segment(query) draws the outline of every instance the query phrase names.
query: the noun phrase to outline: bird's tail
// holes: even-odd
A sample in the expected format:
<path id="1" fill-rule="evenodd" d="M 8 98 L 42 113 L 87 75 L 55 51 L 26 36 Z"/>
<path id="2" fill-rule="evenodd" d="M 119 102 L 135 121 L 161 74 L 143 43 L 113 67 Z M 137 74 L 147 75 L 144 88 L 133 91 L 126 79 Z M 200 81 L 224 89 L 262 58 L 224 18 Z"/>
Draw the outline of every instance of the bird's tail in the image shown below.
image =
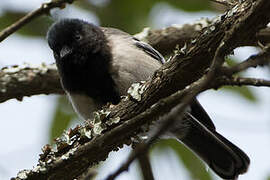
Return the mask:
<path id="1" fill-rule="evenodd" d="M 213 129 L 209 128 L 203 124 L 192 115 L 188 114 L 189 121 L 190 121 L 188 130 L 186 132 L 185 136 L 181 135 L 180 140 L 181 141 L 204 161 L 205 161 L 212 170 L 217 174 L 224 179 L 232 180 L 237 179 L 238 175 L 246 172 L 248 168 L 250 161 L 247 155 L 243 151 L 233 144 L 228 140 Z"/>

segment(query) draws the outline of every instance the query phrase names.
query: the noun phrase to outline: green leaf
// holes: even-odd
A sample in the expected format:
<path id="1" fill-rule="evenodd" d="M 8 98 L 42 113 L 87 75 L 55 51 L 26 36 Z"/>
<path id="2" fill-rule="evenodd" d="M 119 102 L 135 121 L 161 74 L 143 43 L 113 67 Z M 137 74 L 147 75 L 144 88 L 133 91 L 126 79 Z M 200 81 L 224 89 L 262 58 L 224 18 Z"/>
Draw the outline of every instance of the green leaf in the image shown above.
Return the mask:
<path id="1" fill-rule="evenodd" d="M 161 140 L 153 147 L 158 148 L 170 148 L 174 150 L 178 156 L 179 160 L 181 161 L 188 171 L 191 177 L 191 179 L 210 180 L 212 180 L 212 178 L 210 174 L 206 170 L 206 165 L 202 163 L 202 161 L 188 149 L 185 146 L 173 139 L 169 139 L 167 140 Z"/>
<path id="2" fill-rule="evenodd" d="M 256 96 L 253 92 L 251 88 L 246 86 L 226 86 L 220 89 L 222 90 L 229 91 L 234 93 L 238 95 L 239 95 L 245 99 L 250 101 L 251 102 L 257 102 L 258 100 Z"/>
<path id="3" fill-rule="evenodd" d="M 71 122 L 76 116 L 76 115 L 72 109 L 71 104 L 70 104 L 65 96 L 60 96 L 58 99 L 57 107 L 56 108 L 51 126 L 49 135 L 50 137 L 50 142 L 52 142 L 54 138 L 58 137 L 59 136 L 63 133 L 63 130 L 67 129 Z"/>
<path id="4" fill-rule="evenodd" d="M 19 33 L 20 35 L 31 36 L 41 36 L 45 37 L 49 26 L 51 25 L 53 21 L 47 16 L 42 16 L 33 20 L 29 23 L 25 25 L 21 28 L 15 33 Z M 1 30 L 9 26 L 14 23 L 21 18 L 26 14 L 26 12 L 12 11 L 5 11 L 0 17 L 0 28 Z"/>

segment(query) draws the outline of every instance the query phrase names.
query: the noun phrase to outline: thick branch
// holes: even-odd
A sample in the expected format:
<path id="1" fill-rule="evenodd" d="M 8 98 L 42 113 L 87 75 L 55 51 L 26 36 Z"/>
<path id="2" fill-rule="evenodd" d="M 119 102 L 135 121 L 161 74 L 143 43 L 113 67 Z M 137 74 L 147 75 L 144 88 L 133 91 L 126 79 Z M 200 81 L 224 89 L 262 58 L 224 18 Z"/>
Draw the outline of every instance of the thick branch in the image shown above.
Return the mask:
<path id="1" fill-rule="evenodd" d="M 140 33 L 135 36 L 142 40 L 146 41 L 164 54 L 168 54 L 175 48 L 176 44 L 178 44 L 183 47 L 185 43 L 191 41 L 193 38 L 193 42 L 198 40 L 194 38 L 199 35 L 203 28 L 206 28 L 212 22 L 205 19 L 200 21 L 193 24 L 187 24 L 180 27 L 173 26 L 160 30 L 151 30 L 147 29 Z M 15 98 L 17 99 L 21 99 L 25 96 L 29 96 L 41 94 L 59 93 L 63 92 L 61 87 L 59 83 L 59 77 L 47 78 L 53 73 L 58 74 L 55 72 L 48 72 L 51 74 L 45 75 L 47 74 L 41 71 L 44 76 L 38 76 L 40 82 L 51 84 L 55 84 L 55 87 L 50 85 L 45 89 L 41 86 L 35 81 L 27 80 L 27 82 L 22 82 L 27 79 L 27 74 L 22 73 L 18 76 L 14 74 L 11 81 L 7 81 L 2 77 L 5 76 L 5 72 L 1 70 L 0 72 L 0 102 Z M 266 28 L 258 33 L 259 39 L 263 38 L 265 40 L 262 42 L 270 42 L 270 28 Z M 34 68 L 28 67 L 27 69 L 34 72 L 38 73 L 39 70 Z M 13 67 L 5 67 L 6 71 L 13 71 Z M 21 89 L 26 89 L 27 91 L 23 91 L 17 92 Z M 10 88 L 5 88 L 6 85 Z M 257 42 L 250 42 L 256 44 Z M 49 80 L 51 82 L 45 82 Z M 28 88 L 32 86 L 34 88 Z M 244 45 L 251 44 L 248 43 Z M 260 32 L 263 32 L 262 35 Z M 20 81 L 20 83 L 16 82 Z M 5 90 L 1 90 L 2 88 Z M 5 84 L 5 86 L 2 85 Z"/>
<path id="2" fill-rule="evenodd" d="M 33 180 L 38 179 L 40 180 L 74 178 L 77 176 L 87 168 L 97 163 L 101 160 L 106 159 L 108 153 L 121 147 L 124 143 L 129 145 L 131 142 L 130 137 L 134 136 L 134 132 L 140 132 L 140 127 L 157 119 L 162 115 L 166 114 L 184 97 L 189 94 L 193 88 L 197 86 L 197 82 L 182 90 L 164 99 L 162 99 L 153 106 L 144 112 L 117 126 L 109 131 L 107 131 L 100 136 L 96 136 L 86 137 L 88 130 L 87 124 L 85 127 L 78 127 L 64 134 L 64 137 L 71 136 L 68 141 L 57 140 L 57 149 L 55 150 L 48 146 L 43 147 L 43 153 L 39 161 L 39 165 L 31 171 L 26 171 L 28 170 L 21 171 L 15 179 L 20 179 L 20 177 L 28 177 L 24 179 Z M 152 137 L 147 146 L 140 146 L 146 149 L 154 140 Z M 176 112 L 167 118 L 171 121 L 171 117 L 175 117 Z M 66 143 L 70 142 L 73 138 L 72 145 L 67 145 Z M 160 128 L 161 131 L 165 130 L 167 128 Z M 157 135 L 161 132 L 159 130 Z M 157 136 L 153 137 L 157 139 Z M 93 133 L 91 129 L 91 134 Z"/>
<path id="3" fill-rule="evenodd" d="M 171 127 L 172 127 L 178 118 L 183 114 L 186 107 L 196 95 L 209 86 L 221 72 L 217 71 L 220 70 L 225 60 L 226 50 L 228 53 L 228 48 L 230 44 L 237 34 L 242 31 L 243 27 L 246 23 L 239 23 L 231 28 L 230 30 L 226 32 L 224 38 L 222 39 L 220 44 L 216 50 L 213 61 L 208 72 L 206 76 L 199 81 L 190 89 L 190 93 L 184 97 L 180 104 L 176 106 L 177 109 L 168 115 L 167 116 L 165 121 L 159 129 L 154 135 L 146 144 L 143 144 L 135 149 L 131 154 L 125 163 L 114 173 L 108 176 L 107 180 L 113 180 L 124 171 L 128 170 L 129 165 L 137 158 L 141 159 L 140 158 L 141 155 L 146 153 L 151 144 Z M 266 86 L 268 82 L 264 80 L 252 79 L 246 79 L 240 78 L 228 79 L 228 77 L 226 83 L 234 83 L 238 85 L 246 83 L 250 84 L 251 83 L 255 84 L 259 87 L 263 82 Z M 239 63 L 239 68 L 238 66 L 229 69 L 232 71 L 235 69 L 238 70 L 242 68 L 247 67 L 251 64 L 255 64 L 254 59 L 250 60 L 249 58 L 244 65 Z M 257 63 L 265 61 L 265 56 L 269 54 L 267 47 L 263 53 L 257 55 Z M 242 19 L 242 22 L 246 22 L 250 20 L 248 16 Z"/>
<path id="4" fill-rule="evenodd" d="M 187 42 L 191 41 L 195 42 L 197 37 L 202 33 L 204 29 L 208 27 L 212 24 L 218 19 L 223 16 L 219 16 L 215 18 L 210 20 L 205 18 L 193 23 L 181 25 L 174 25 L 163 29 L 151 30 L 150 28 L 146 28 L 141 32 L 135 35 L 139 39 L 144 41 L 148 43 L 164 55 L 170 54 L 174 50 L 176 46 L 183 47 Z M 249 42 L 241 41 L 239 46 L 258 46 L 258 42 L 265 44 L 270 44 L 270 28 L 268 27 L 263 29 L 256 33 L 256 34 Z"/>
<path id="5" fill-rule="evenodd" d="M 71 3 L 75 0 L 52 0 L 51 2 L 45 3 L 41 5 L 41 7 L 29 13 L 23 17 L 13 24 L 9 26 L 0 32 L 0 42 L 1 42 L 10 35 L 15 32 L 23 26 L 33 20 L 33 19 L 45 14 L 49 14 L 49 11 L 54 8 L 58 7 L 59 8 L 64 8 L 66 3 Z"/>
<path id="6" fill-rule="evenodd" d="M 3 102 L 9 99 L 15 98 L 21 100 L 25 96 L 29 96 L 37 94 L 63 93 L 60 83 L 59 77 L 55 65 L 42 65 L 35 67 L 28 65 L 24 65 L 22 66 L 15 66 L 3 68 L 0 72 L 0 102 Z"/>
<path id="7" fill-rule="evenodd" d="M 172 95 L 159 101 L 156 105 L 150 108 L 150 112 L 153 112 L 159 109 L 160 111 L 154 116 L 159 115 L 164 115 L 165 110 L 166 111 L 171 110 L 171 112 L 169 113 L 159 121 L 163 122 L 161 126 L 158 129 L 153 135 L 146 143 L 138 145 L 125 162 L 113 173 L 106 178 L 106 180 L 113 180 L 119 175 L 123 172 L 127 170 L 129 166 L 135 159 L 148 150 L 151 144 L 155 141 L 171 127 L 173 126 L 175 122 L 181 118 L 181 116 L 190 102 L 199 92 L 204 90 L 202 85 L 206 82 L 206 78 L 204 77 L 199 80 L 198 81 L 193 83 L 182 91 L 179 91 Z M 177 105 L 172 111 L 171 109 L 176 105 Z"/>

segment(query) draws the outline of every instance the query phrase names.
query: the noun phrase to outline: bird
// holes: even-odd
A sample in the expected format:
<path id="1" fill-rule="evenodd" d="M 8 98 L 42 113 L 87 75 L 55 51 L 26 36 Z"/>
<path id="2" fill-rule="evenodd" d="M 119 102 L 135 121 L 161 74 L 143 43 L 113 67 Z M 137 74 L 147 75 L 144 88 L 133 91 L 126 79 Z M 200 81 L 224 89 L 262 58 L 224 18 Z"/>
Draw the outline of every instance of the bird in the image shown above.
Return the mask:
<path id="1" fill-rule="evenodd" d="M 48 44 L 53 52 L 60 78 L 62 86 L 68 97 L 75 111 L 81 118 L 86 120 L 92 117 L 92 113 L 108 103 L 117 104 L 121 101 L 121 96 L 127 95 L 127 90 L 133 83 L 144 81 L 152 77 L 153 73 L 165 63 L 164 57 L 156 50 L 148 44 L 139 40 L 133 36 L 125 32 L 115 28 L 101 27 L 80 19 L 61 19 L 54 23 L 49 29 L 47 33 L 47 38 Z M 214 124 L 207 113 L 200 104 L 196 97 L 189 106 L 185 113 L 184 117 L 169 129 L 168 133 L 181 142 L 197 155 L 203 161 L 219 176 L 224 179 L 237 179 L 239 175 L 245 173 L 248 169 L 250 162 L 249 157 L 239 148 L 217 132 Z"/>

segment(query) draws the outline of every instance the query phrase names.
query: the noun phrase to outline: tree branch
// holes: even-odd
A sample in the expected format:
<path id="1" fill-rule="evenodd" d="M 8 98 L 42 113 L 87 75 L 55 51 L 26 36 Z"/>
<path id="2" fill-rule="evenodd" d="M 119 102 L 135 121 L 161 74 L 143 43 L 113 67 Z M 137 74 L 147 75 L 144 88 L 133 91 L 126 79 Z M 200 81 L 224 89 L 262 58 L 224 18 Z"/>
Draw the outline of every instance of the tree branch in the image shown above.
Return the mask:
<path id="1" fill-rule="evenodd" d="M 164 121 L 162 125 L 154 135 L 150 139 L 147 143 L 139 145 L 130 155 L 125 163 L 117 170 L 106 178 L 106 180 L 113 180 L 123 172 L 127 170 L 130 164 L 138 157 L 140 161 L 140 156 L 146 153 L 152 143 L 159 137 L 164 133 L 171 127 L 173 126 L 177 119 L 179 119 L 183 114 L 186 107 L 197 94 L 210 87 L 211 81 L 214 81 L 216 77 L 220 74 L 219 70 L 224 62 L 225 52 L 228 51 L 228 47 L 227 47 L 237 33 L 241 30 L 241 26 L 236 26 L 227 32 L 222 40 L 215 53 L 214 59 L 209 69 L 210 69 L 206 76 L 199 81 L 192 84 L 196 84 L 190 89 L 190 93 L 184 97 L 180 104 L 176 106 L 176 110 L 169 114 Z M 268 86 L 270 85 L 270 82 L 264 80 L 243 78 L 227 78 L 222 80 L 224 81 L 219 80 L 219 82 L 215 81 L 214 86 L 217 86 L 218 82 L 222 85 L 230 83 L 229 85 L 236 85 L 253 84 L 257 86 L 261 86 L 262 84 Z M 241 20 L 245 21 L 249 18 Z M 264 55 L 266 53 L 261 53 Z M 252 63 L 247 64 L 253 64 L 253 60 Z M 258 58 L 261 61 L 258 57 L 257 61 L 258 62 Z"/>
<path id="2" fill-rule="evenodd" d="M 137 38 L 148 43 L 156 49 L 163 55 L 167 55 L 172 53 L 176 46 L 183 47 L 186 43 L 191 41 L 194 43 L 196 42 L 196 38 L 210 26 L 211 24 L 215 24 L 215 20 L 216 21 L 220 20 L 224 18 L 223 14 L 212 19 L 203 18 L 195 22 L 189 24 L 179 25 L 173 25 L 169 27 L 161 29 L 153 30 L 146 28 L 141 32 L 133 36 L 137 37 Z M 239 46 L 258 46 L 258 42 L 265 44 L 270 44 L 270 28 L 268 27 L 257 32 L 255 36 L 247 42 L 244 41 L 240 42 Z"/>
<path id="3" fill-rule="evenodd" d="M 182 91 L 179 91 L 168 97 L 161 100 L 154 106 L 150 108 L 150 112 L 157 113 L 156 115 L 160 116 L 166 114 L 166 116 L 162 118 L 161 122 L 163 122 L 161 126 L 158 129 L 153 135 L 153 136 L 148 139 L 146 143 L 140 144 L 136 147 L 125 162 L 113 173 L 106 178 L 106 180 L 113 180 L 119 175 L 123 172 L 127 170 L 130 164 L 138 157 L 149 149 L 150 145 L 154 142 L 164 133 L 172 126 L 173 126 L 175 121 L 179 119 L 185 110 L 186 107 L 195 96 L 198 92 L 203 90 L 202 84 L 205 82 L 205 77 L 204 77 L 199 80 L 193 83 Z M 164 112 L 169 112 L 167 111 L 171 111 L 169 114 L 168 114 Z M 175 106 L 177 106 L 172 110 L 171 109 Z"/>
<path id="4" fill-rule="evenodd" d="M 33 180 L 38 179 L 42 180 L 49 179 L 57 179 L 74 178 L 90 166 L 94 165 L 100 161 L 105 159 L 110 151 L 116 150 L 124 144 L 130 145 L 131 143 L 130 137 L 135 136 L 134 132 L 141 132 L 140 127 L 143 125 L 150 123 L 154 120 L 158 119 L 160 115 L 167 114 L 171 109 L 174 106 L 184 97 L 188 95 L 191 91 L 198 83 L 196 82 L 183 90 L 176 93 L 166 98 L 160 100 L 153 106 L 142 113 L 126 121 L 110 130 L 111 126 L 104 130 L 104 133 L 100 134 L 95 134 L 95 128 L 89 130 L 89 124 L 85 124 L 84 126 L 77 126 L 76 128 L 65 133 L 62 138 L 57 139 L 56 143 L 57 149 L 52 149 L 49 145 L 43 147 L 43 154 L 41 154 L 38 166 L 31 171 L 26 170 L 19 172 L 15 179 L 20 179 L 20 177 L 27 177 L 26 179 Z M 112 121 L 113 117 L 111 117 L 108 121 Z M 148 144 L 152 143 L 154 139 L 151 140 Z M 91 124 L 91 126 L 95 126 L 97 124 Z M 163 131 L 164 127 L 159 130 Z M 157 133 L 156 139 L 160 132 Z"/>
<path id="5" fill-rule="evenodd" d="M 147 42 L 153 46 L 158 50 L 164 54 L 168 54 L 171 53 L 177 44 L 181 47 L 183 47 L 185 43 L 192 41 L 193 45 L 197 41 L 196 37 L 200 35 L 202 30 L 208 28 L 214 20 L 211 21 L 206 19 L 203 19 L 199 21 L 192 24 L 186 24 L 178 27 L 174 26 L 159 30 L 153 30 L 147 29 L 138 34 L 134 35 L 138 38 Z M 41 70 L 35 68 L 27 67 L 27 70 L 35 72 L 38 74 L 42 73 L 45 76 L 38 76 L 39 81 L 45 83 L 49 80 L 48 84 L 51 84 L 45 89 L 41 86 L 35 81 L 27 80 L 27 82 L 22 82 L 27 79 L 27 74 L 23 73 L 18 76 L 14 74 L 11 79 L 13 81 L 7 81 L 2 77 L 6 76 L 4 71 L 0 69 L 0 102 L 15 98 L 21 100 L 25 96 L 29 96 L 41 94 L 64 93 L 60 85 L 59 77 L 47 78 L 51 76 L 51 74 L 57 74 L 56 69 L 51 69 L 48 75 Z M 263 43 L 270 42 L 270 27 L 258 32 L 257 37 L 254 42 L 249 42 L 243 45 L 257 44 L 257 39 L 259 38 Z M 6 71 L 13 71 L 13 67 L 5 67 Z M 21 89 L 28 90 L 26 91 L 20 91 L 20 93 L 16 93 Z M 55 83 L 55 87 L 50 86 Z M 32 86 L 34 88 L 28 88 Z M 34 72 L 30 74 L 35 74 Z M 8 86 L 9 88 L 4 87 Z M 260 39 L 264 39 L 263 41 Z M 36 72 L 40 71 L 40 73 Z M 20 81 L 20 83 L 16 82 Z M 6 75 L 9 76 L 9 74 Z"/>
<path id="6" fill-rule="evenodd" d="M 253 78 L 234 77 L 230 77 L 222 76 L 224 77 L 217 78 L 215 81 L 213 89 L 214 88 L 218 88 L 222 86 L 228 85 L 233 86 L 242 86 L 247 85 L 251 86 L 266 87 L 270 87 L 270 81 L 268 80 Z"/>
<path id="7" fill-rule="evenodd" d="M 2 68 L 0 71 L 0 102 L 3 102 L 9 99 L 15 98 L 21 101 L 24 96 L 29 96 L 39 94 L 64 93 L 60 84 L 60 80 L 55 65 L 45 65 L 43 64 L 39 66 L 33 67 L 35 66 L 25 64 L 21 66 L 15 66 Z"/>
<path id="8" fill-rule="evenodd" d="M 140 166 L 140 167 L 144 180 L 154 180 L 154 176 L 152 170 L 150 161 L 148 152 L 141 154 L 138 158 L 138 159 Z"/>
<path id="9" fill-rule="evenodd" d="M 1 42 L 10 35 L 15 32 L 23 26 L 33 20 L 33 19 L 45 14 L 48 14 L 51 9 L 56 8 L 64 8 L 66 3 L 73 3 L 74 0 L 51 0 L 51 1 L 47 3 L 43 3 L 39 8 L 29 13 L 20 19 L 16 22 L 6 28 L 0 32 L 0 42 Z"/>
<path id="10" fill-rule="evenodd" d="M 166 63 L 157 71 L 151 80 L 143 84 L 145 90 L 141 94 L 141 101 L 129 100 L 123 100 L 117 105 L 112 108 L 105 110 L 107 113 L 99 113 L 99 121 L 96 119 L 87 125 L 70 130 L 68 133 L 64 134 L 63 139 L 57 141 L 57 149 L 46 148 L 39 161 L 38 167 L 32 170 L 22 172 L 14 179 L 19 179 L 23 176 L 26 179 L 55 179 L 76 178 L 90 166 L 106 158 L 109 152 L 120 147 L 125 143 L 130 144 L 130 138 L 140 131 L 140 127 L 159 117 L 159 116 L 169 112 L 171 108 L 178 104 L 180 99 L 182 103 L 179 112 L 184 112 L 186 106 L 196 94 L 206 89 L 208 82 L 212 77 L 223 60 L 223 55 L 227 55 L 235 48 L 243 44 L 254 42 L 255 36 L 258 30 L 266 26 L 270 19 L 270 0 L 258 0 L 254 2 L 245 1 L 218 18 L 211 24 L 202 30 L 202 34 L 193 41 L 187 44 L 185 48 L 181 48 L 171 61 Z M 215 70 L 209 72 L 206 79 L 203 75 L 211 63 L 214 58 L 216 63 L 211 67 Z M 182 88 L 181 96 L 185 95 L 184 99 L 168 96 Z M 170 122 L 168 119 L 152 140 L 157 137 L 166 127 Z M 106 117 L 109 112 L 111 119 L 101 119 Z M 166 96 L 167 98 L 160 100 Z M 119 125 L 119 118 L 121 120 Z"/>
<path id="11" fill-rule="evenodd" d="M 238 73 L 247 69 L 251 67 L 257 67 L 259 65 L 263 66 L 264 65 L 270 63 L 270 47 L 266 47 L 261 53 L 254 55 L 250 56 L 249 58 L 242 62 L 234 66 L 229 68 L 230 67 L 225 67 L 222 69 L 222 73 L 224 73 L 228 76 L 232 76 L 234 74 Z"/>

